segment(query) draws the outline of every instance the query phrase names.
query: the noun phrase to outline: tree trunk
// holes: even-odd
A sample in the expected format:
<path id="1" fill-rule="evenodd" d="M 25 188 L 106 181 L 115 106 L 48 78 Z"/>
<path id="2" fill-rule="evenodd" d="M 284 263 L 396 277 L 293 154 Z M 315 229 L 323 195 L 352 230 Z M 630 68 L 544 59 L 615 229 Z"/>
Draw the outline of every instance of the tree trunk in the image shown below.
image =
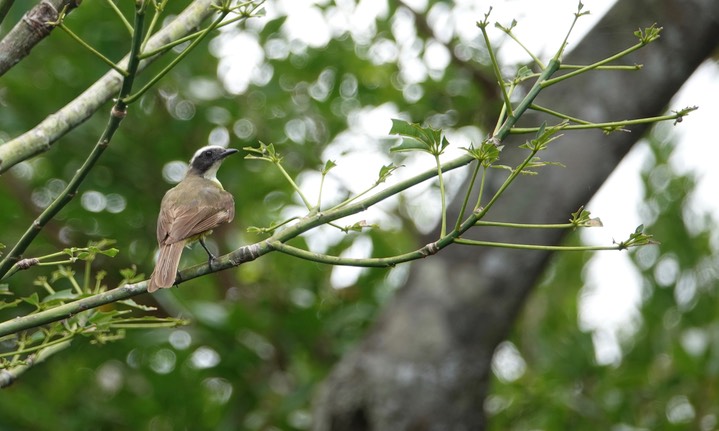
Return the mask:
<path id="1" fill-rule="evenodd" d="M 410 280 L 387 306 L 359 346 L 338 363 L 315 398 L 315 428 L 319 430 L 480 430 L 485 428 L 484 400 L 487 395 L 492 355 L 497 344 L 507 337 L 515 318 L 549 258 L 550 252 L 468 248 L 455 245 L 413 266 Z M 632 33 L 655 22 L 665 27 L 659 40 L 622 62 L 644 64 L 640 72 L 596 71 L 551 88 L 539 96 L 538 104 L 593 121 L 606 121 L 659 115 L 699 64 L 711 54 L 719 43 L 719 3 L 715 0 L 620 0 L 565 60 L 571 64 L 589 64 L 636 43 Z M 597 131 L 568 133 L 540 155 L 543 160 L 561 161 L 567 168 L 543 168 L 538 176 L 520 178 L 489 213 L 489 220 L 532 222 L 559 222 L 587 202 L 645 130 L 638 126 L 629 133 L 618 132 L 607 136 Z M 556 245 L 564 234 L 555 230 L 529 230 L 513 231 L 494 229 L 481 231 L 482 239 Z M 522 155 L 515 142 L 506 142 L 502 163 Z"/>

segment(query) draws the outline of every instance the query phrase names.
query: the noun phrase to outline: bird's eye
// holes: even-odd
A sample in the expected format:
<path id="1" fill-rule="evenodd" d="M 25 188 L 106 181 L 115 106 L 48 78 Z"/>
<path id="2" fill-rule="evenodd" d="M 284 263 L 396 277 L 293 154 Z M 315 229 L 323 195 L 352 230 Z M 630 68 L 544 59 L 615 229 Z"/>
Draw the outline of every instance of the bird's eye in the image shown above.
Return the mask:
<path id="1" fill-rule="evenodd" d="M 206 157 L 210 157 L 212 156 L 212 152 L 210 150 L 206 150 L 208 151 L 204 151 L 206 152 L 204 153 Z"/>

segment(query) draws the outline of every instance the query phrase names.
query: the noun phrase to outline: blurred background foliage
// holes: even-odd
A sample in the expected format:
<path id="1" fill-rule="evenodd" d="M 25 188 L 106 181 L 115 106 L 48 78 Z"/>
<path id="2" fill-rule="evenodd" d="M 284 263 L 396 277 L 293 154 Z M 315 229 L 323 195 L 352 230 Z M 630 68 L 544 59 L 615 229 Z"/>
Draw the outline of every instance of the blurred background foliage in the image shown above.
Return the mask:
<path id="1" fill-rule="evenodd" d="M 119 270 L 136 264 L 139 272 L 150 274 L 155 246 L 155 222 L 159 202 L 193 152 L 202 145 L 256 146 L 258 140 L 275 143 L 292 175 L 319 169 L 324 164 L 323 149 L 353 128 L 356 112 L 388 104 L 415 121 L 432 121 L 434 126 L 457 129 L 467 126 L 483 129 L 498 109 L 497 96 L 487 89 L 488 64 L 481 44 L 469 44 L 454 33 L 448 42 L 457 46 L 446 68 L 410 83 L 403 75 L 396 27 L 414 22 L 420 30 L 410 48 L 419 59 L 435 41 L 422 25 L 424 17 L 392 1 L 386 11 L 362 34 L 339 32 L 317 48 L 287 36 L 286 17 L 254 20 L 238 28 L 225 29 L 192 54 L 131 109 L 114 140 L 75 198 L 36 240 L 26 255 L 39 255 L 105 238 L 114 239 L 121 253 L 113 259 L 98 257 L 95 268 L 106 270 L 108 285 L 120 281 Z M 194 280 L 168 292 L 136 298 L 138 302 L 159 306 L 158 314 L 189 318 L 193 324 L 177 329 L 129 332 L 123 340 L 98 346 L 78 337 L 71 347 L 25 374 L 14 386 L 0 392 L 0 430 L 113 429 L 163 430 L 184 429 L 308 429 L 312 393 L 334 362 L 358 340 L 380 306 L 406 279 L 407 267 L 363 271 L 348 288 L 333 289 L 330 267 L 273 254 L 239 268 Z M 667 164 L 672 145 L 658 137 L 652 144 L 653 159 L 644 171 L 647 227 L 663 244 L 631 255 L 645 282 L 637 330 L 623 338 L 621 362 L 608 365 L 596 364 L 591 335 L 577 325 L 577 295 L 582 285 L 582 269 L 591 255 L 567 254 L 557 256 L 523 315 L 509 344 L 524 364 L 521 374 L 497 380 L 485 407 L 492 416 L 493 429 L 608 429 L 620 423 L 651 429 L 715 429 L 717 422 L 716 378 L 719 362 L 715 282 L 707 277 L 708 266 L 716 265 L 716 247 L 710 247 L 711 221 L 689 230 L 683 210 L 695 179 L 673 173 Z M 5 141 L 26 131 L 78 95 L 106 71 L 106 67 L 58 30 L 0 80 L 0 140 Z M 10 170 L 0 181 L 1 242 L 12 245 L 37 214 L 59 193 L 95 143 L 105 125 L 110 105 L 64 137 L 49 151 Z M 236 199 L 236 222 L 215 232 L 212 245 L 224 252 L 262 238 L 245 230 L 283 220 L 297 200 L 281 175 L 262 163 L 229 158 L 218 175 Z M 129 37 L 105 2 L 85 2 L 67 19 L 68 26 L 113 60 L 126 54 Z M 401 210 L 392 228 L 337 236 L 326 244 L 328 254 L 339 254 L 360 238 L 370 237 L 374 256 L 390 255 L 416 245 L 416 228 Z M 246 87 L 231 80 L 233 63 L 245 60 L 243 37 L 256 42 L 263 54 Z M 12 289 L 26 295 L 34 291 L 33 280 L 52 269 L 37 268 L 13 276 Z M 24 14 L 25 4 L 16 4 L 1 29 L 3 33 Z M 339 6 L 326 2 L 314 8 L 329 20 Z M 202 249 L 186 250 L 184 263 L 204 261 Z M 167 17 L 178 12 L 187 2 L 168 2 Z M 663 166 L 666 178 L 659 187 L 650 175 Z M 428 10 L 447 9 L 447 3 L 431 1 Z M 129 14 L 130 2 L 117 2 Z M 673 276 L 662 275 L 669 264 Z"/>
<path id="2" fill-rule="evenodd" d="M 508 374 L 496 373 L 495 392 L 486 400 L 493 430 L 557 429 L 686 430 L 715 430 L 719 424 L 719 395 L 715 390 L 719 373 L 719 308 L 717 300 L 717 271 L 719 260 L 716 244 L 716 222 L 706 214 L 693 213 L 691 203 L 697 179 L 692 173 L 678 173 L 670 161 L 676 142 L 656 134 L 644 143 L 651 151 L 640 174 L 644 192 L 638 208 L 647 230 L 662 240 L 660 245 L 638 249 L 630 253 L 631 260 L 641 277 L 641 300 L 636 313 L 619 333 L 620 356 L 610 364 L 600 365 L 596 362 L 591 333 L 581 330 L 578 317 L 578 294 L 586 280 L 584 269 L 592 254 L 558 254 L 518 323 L 509 345 L 514 356 L 508 359 L 515 372 Z M 568 240 L 578 242 L 578 234 Z"/>

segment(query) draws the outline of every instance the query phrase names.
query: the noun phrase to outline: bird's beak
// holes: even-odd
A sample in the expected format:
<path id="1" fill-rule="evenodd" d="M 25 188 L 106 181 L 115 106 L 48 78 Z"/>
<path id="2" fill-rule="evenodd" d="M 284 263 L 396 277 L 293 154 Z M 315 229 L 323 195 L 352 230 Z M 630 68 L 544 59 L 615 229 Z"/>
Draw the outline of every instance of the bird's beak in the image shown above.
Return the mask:
<path id="1" fill-rule="evenodd" d="M 226 148 L 222 154 L 221 153 L 220 159 L 223 159 L 230 155 L 231 155 L 238 152 L 239 150 L 232 148 Z"/>

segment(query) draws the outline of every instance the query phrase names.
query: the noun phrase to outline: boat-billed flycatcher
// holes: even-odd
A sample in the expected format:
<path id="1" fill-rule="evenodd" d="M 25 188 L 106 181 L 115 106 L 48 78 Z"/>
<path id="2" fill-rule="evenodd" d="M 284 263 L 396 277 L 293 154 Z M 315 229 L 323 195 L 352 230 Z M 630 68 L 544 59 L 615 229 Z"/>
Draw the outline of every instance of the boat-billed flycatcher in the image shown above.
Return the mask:
<path id="1" fill-rule="evenodd" d="M 198 150 L 191 159 L 188 171 L 182 181 L 173 188 L 167 191 L 162 200 L 157 223 L 157 237 L 159 248 L 159 257 L 148 284 L 148 292 L 153 292 L 160 288 L 170 288 L 175 282 L 180 259 L 184 245 L 194 240 L 198 240 L 207 252 L 211 263 L 214 257 L 205 245 L 203 239 L 213 228 L 232 221 L 235 212 L 233 196 L 225 191 L 215 175 L 224 158 L 239 151 L 218 146 L 207 146 Z"/>

